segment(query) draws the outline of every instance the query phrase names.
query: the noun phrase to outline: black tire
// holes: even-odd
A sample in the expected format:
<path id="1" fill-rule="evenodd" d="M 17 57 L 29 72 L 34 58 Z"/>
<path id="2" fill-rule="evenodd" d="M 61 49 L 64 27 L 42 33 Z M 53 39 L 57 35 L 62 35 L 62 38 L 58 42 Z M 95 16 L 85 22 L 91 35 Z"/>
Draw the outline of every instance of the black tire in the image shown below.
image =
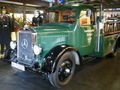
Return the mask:
<path id="1" fill-rule="evenodd" d="M 4 58 L 4 60 L 8 61 L 12 61 L 10 60 L 15 61 L 16 61 L 17 56 L 16 55 L 17 51 L 16 53 L 16 50 L 15 50 L 10 49 L 6 50 Z"/>
<path id="2" fill-rule="evenodd" d="M 64 53 L 61 57 L 58 62 L 57 67 L 55 71 L 55 72 L 52 73 L 48 75 L 49 80 L 52 85 L 57 88 L 60 88 L 68 84 L 72 77 L 75 71 L 75 65 L 76 67 L 75 62 L 75 57 L 73 53 L 71 52 L 73 51 L 68 51 Z"/>
<path id="3" fill-rule="evenodd" d="M 110 56 L 113 57 L 117 56 L 119 45 L 118 47 L 118 43 L 117 41 L 116 45 L 115 45 L 112 53 L 110 53 Z"/>
<path id="4" fill-rule="evenodd" d="M 5 51 L 4 59 L 7 60 L 11 59 L 10 58 L 11 53 L 11 49 L 9 49 Z"/>

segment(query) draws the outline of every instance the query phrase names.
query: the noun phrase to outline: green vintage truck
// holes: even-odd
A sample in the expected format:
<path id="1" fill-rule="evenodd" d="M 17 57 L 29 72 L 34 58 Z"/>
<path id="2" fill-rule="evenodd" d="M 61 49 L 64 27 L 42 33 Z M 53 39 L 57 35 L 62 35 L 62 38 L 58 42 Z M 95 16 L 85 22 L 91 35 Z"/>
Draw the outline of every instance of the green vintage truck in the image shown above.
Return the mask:
<path id="1" fill-rule="evenodd" d="M 51 7 L 47 9 L 47 11 L 48 19 L 46 15 L 47 22 L 44 25 L 35 27 L 30 27 L 29 29 L 25 30 L 20 30 L 18 33 L 18 37 L 17 41 L 11 41 L 10 45 L 12 50 L 11 53 L 11 58 L 12 66 L 16 67 L 16 68 L 24 70 L 25 69 L 24 67 L 30 68 L 35 71 L 41 72 L 46 75 L 47 75 L 49 80 L 52 85 L 58 88 L 65 86 L 70 81 L 73 76 L 75 69 L 76 65 L 80 65 L 89 57 L 103 57 L 109 54 L 113 55 L 115 56 L 120 46 L 120 21 L 118 20 L 104 20 L 104 17 L 100 11 L 99 7 L 93 5 L 81 4 L 69 4 L 65 5 L 60 5 Z M 115 25 L 110 26 L 113 21 Z M 115 27 L 115 29 L 112 28 Z"/>

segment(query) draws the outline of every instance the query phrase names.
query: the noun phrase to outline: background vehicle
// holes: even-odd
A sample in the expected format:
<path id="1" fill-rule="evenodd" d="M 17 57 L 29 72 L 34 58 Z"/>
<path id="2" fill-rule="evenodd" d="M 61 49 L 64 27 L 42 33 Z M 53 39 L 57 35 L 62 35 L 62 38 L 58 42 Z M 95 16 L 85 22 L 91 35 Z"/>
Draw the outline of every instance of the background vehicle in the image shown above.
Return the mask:
<path id="1" fill-rule="evenodd" d="M 17 66 L 21 66 L 23 70 L 25 68 L 23 67 L 28 67 L 36 71 L 42 72 L 48 75 L 49 80 L 53 86 L 60 88 L 61 87 L 67 84 L 71 79 L 74 73 L 76 65 L 80 65 L 87 57 L 102 57 L 112 53 L 114 56 L 120 46 L 120 27 L 116 27 L 118 28 L 113 32 L 112 30 L 110 33 L 106 32 L 106 27 L 104 27 L 105 20 L 100 12 L 100 9 L 97 7 L 92 5 L 80 4 L 69 4 L 67 5 L 55 6 L 48 8 L 48 13 L 49 17 L 48 19 L 49 23 L 38 27 L 30 27 L 29 29 L 25 30 L 20 30 L 18 33 L 18 40 L 16 41 L 12 41 L 11 44 L 12 51 L 11 54 L 11 58 L 12 66 L 21 69 L 21 68 Z M 120 24 L 119 20 L 115 23 Z"/>

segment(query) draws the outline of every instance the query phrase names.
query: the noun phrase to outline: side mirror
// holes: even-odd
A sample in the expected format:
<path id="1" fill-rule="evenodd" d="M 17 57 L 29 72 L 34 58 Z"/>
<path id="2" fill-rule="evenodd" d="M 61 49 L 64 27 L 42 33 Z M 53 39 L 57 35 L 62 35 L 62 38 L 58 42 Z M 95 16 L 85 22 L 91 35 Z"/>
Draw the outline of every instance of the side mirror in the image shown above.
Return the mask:
<path id="1" fill-rule="evenodd" d="M 102 18 L 99 16 L 97 16 L 97 21 L 102 22 Z"/>

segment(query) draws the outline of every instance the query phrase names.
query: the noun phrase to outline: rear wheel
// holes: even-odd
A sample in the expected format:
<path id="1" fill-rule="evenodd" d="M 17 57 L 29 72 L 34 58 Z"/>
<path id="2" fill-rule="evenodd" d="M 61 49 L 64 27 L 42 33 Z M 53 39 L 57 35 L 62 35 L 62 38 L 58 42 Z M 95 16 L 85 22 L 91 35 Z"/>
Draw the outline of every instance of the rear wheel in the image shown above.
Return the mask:
<path id="1" fill-rule="evenodd" d="M 120 47 L 119 48 L 119 43 L 117 42 L 114 48 L 112 53 L 110 54 L 113 58 L 114 57 L 116 56 L 118 52 Z"/>
<path id="2" fill-rule="evenodd" d="M 73 53 L 69 51 L 67 52 L 65 52 L 61 57 L 58 62 L 57 67 L 55 71 L 55 72 L 52 73 L 48 75 L 49 80 L 54 87 L 60 88 L 66 85 L 67 84 L 68 84 L 72 77 L 74 73 L 75 69 L 75 57 Z"/>

